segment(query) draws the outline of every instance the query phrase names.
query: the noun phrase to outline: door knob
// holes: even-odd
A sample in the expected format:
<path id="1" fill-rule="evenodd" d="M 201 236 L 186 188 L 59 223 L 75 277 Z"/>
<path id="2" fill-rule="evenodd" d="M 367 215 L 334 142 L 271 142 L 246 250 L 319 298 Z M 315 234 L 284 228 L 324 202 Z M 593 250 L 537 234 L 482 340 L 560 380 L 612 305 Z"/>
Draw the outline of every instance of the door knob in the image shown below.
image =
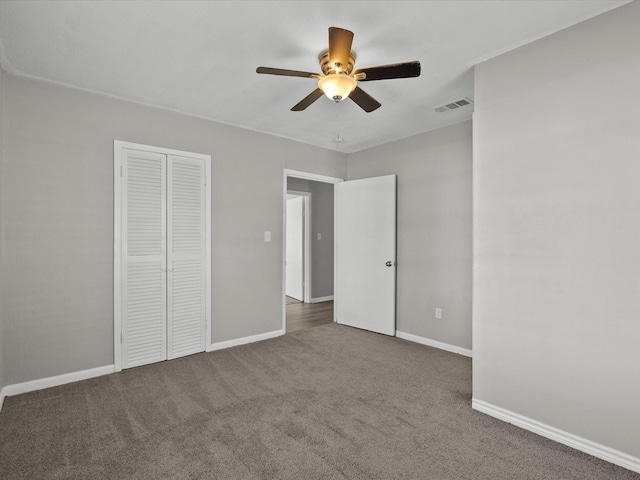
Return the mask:
<path id="1" fill-rule="evenodd" d="M 388 261 L 384 264 L 388 267 L 392 267 L 393 266 L 393 262 L 392 261 Z"/>

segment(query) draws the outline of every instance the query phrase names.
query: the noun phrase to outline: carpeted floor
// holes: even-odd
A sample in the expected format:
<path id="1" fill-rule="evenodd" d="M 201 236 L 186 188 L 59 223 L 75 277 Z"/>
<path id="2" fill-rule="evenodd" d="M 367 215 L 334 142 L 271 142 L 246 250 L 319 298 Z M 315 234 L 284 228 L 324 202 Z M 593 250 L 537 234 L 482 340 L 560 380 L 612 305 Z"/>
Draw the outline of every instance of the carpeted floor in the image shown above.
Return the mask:
<path id="1" fill-rule="evenodd" d="M 5 479 L 310 479 L 535 480 L 621 480 L 640 479 L 639 475 L 471 410 L 471 359 L 436 349 L 331 323 L 262 342 L 127 370 L 120 373 L 6 399 L 0 418 L 0 478 Z"/>

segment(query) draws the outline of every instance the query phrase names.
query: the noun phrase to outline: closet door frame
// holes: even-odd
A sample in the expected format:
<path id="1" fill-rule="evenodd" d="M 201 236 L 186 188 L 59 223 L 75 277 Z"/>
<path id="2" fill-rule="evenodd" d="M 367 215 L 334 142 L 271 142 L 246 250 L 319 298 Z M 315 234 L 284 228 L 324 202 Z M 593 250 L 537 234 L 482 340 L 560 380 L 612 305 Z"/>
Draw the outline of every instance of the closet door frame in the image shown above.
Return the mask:
<path id="1" fill-rule="evenodd" d="M 158 153 L 168 156 L 175 156 L 186 157 L 204 160 L 205 170 L 205 305 L 205 351 L 209 350 L 211 343 L 211 205 L 211 156 L 208 155 L 122 141 L 114 140 L 114 338 L 114 365 L 116 373 L 122 370 L 122 225 L 122 167 L 125 150 L 138 150 L 144 152 Z"/>

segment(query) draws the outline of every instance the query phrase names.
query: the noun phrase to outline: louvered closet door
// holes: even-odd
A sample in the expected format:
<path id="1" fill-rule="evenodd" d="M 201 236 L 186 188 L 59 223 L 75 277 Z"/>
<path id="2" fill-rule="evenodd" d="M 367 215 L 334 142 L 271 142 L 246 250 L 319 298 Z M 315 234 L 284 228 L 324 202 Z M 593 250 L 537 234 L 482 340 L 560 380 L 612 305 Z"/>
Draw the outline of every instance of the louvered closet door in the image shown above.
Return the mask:
<path id="1" fill-rule="evenodd" d="M 166 276 L 166 155 L 130 150 L 124 150 L 122 181 L 123 188 L 122 208 L 122 368 L 133 367 L 167 359 Z"/>
<path id="2" fill-rule="evenodd" d="M 168 355 L 169 359 L 204 351 L 205 347 L 206 310 L 205 231 L 205 160 L 168 155 L 168 166 L 167 230 L 168 236 L 167 250 L 168 272 L 167 282 L 168 302 Z"/>

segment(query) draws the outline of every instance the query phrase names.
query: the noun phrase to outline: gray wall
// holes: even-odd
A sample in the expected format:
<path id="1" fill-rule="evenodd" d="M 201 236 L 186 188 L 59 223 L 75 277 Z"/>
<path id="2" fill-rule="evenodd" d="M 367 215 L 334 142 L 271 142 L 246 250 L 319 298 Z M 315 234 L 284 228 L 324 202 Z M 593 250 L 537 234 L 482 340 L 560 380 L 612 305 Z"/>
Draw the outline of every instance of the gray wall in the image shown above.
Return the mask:
<path id="1" fill-rule="evenodd" d="M 472 198 L 471 194 L 472 174 L 471 122 L 465 122 L 349 155 L 349 180 L 397 173 L 397 330 L 466 349 L 471 349 L 471 258 Z M 443 319 L 434 318 L 435 307 L 442 308 Z"/>
<path id="2" fill-rule="evenodd" d="M 311 237 L 310 241 L 311 267 L 311 284 L 312 288 L 311 295 L 312 299 L 333 296 L 334 255 L 334 193 L 333 184 L 312 181 L 296 178 L 288 178 L 288 190 L 301 191 L 311 193 Z M 317 233 L 321 233 L 321 240 L 317 239 Z"/>
<path id="3" fill-rule="evenodd" d="M 4 303 L 1 310 L 4 330 L 2 346 L 5 385 L 113 364 L 113 139 L 122 140 L 208 154 L 212 154 L 212 341 L 217 342 L 278 330 L 282 327 L 283 168 L 339 177 L 346 177 L 346 155 L 187 116 L 7 75 L 3 75 L 3 152 L 2 167 Z M 272 242 L 264 243 L 264 230 L 271 230 Z"/>
<path id="4" fill-rule="evenodd" d="M 640 380 L 640 275 L 640 98 L 637 91 L 640 84 L 640 2 L 633 2 L 479 65 L 476 69 L 474 132 L 474 298 L 473 306 L 474 398 L 640 458 Z"/>

